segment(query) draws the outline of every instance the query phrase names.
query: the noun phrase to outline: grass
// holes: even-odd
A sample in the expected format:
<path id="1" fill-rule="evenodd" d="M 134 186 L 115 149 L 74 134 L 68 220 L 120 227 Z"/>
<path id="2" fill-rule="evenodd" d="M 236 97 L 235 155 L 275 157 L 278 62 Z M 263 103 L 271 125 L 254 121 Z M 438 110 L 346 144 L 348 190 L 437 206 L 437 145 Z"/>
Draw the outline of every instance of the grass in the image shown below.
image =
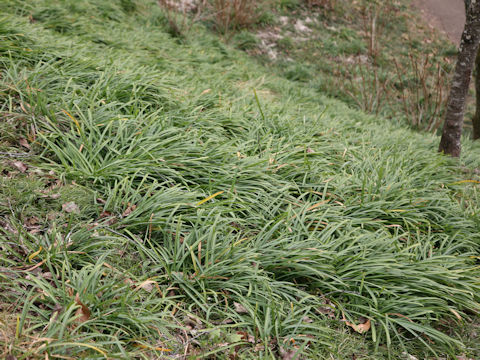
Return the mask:
<path id="1" fill-rule="evenodd" d="M 171 36 L 162 11 L 154 1 L 39 1 L 31 3 L 9 0 L 1 3 L 0 41 L 1 151 L 2 155 L 0 273 L 0 350 L 3 357 L 29 358 L 109 358 L 120 359 L 207 358 L 270 359 L 274 358 L 363 359 L 398 358 L 414 355 L 419 358 L 462 355 L 479 357 L 478 345 L 464 329 L 474 328 L 479 309 L 478 232 L 478 146 L 467 141 L 461 163 L 436 154 L 437 137 L 418 133 L 348 108 L 345 104 L 319 95 L 309 87 L 271 74 L 242 53 L 231 49 L 196 23 L 192 29 L 198 36 L 181 39 Z M 366 324 L 372 326 L 362 335 L 346 323 Z"/>

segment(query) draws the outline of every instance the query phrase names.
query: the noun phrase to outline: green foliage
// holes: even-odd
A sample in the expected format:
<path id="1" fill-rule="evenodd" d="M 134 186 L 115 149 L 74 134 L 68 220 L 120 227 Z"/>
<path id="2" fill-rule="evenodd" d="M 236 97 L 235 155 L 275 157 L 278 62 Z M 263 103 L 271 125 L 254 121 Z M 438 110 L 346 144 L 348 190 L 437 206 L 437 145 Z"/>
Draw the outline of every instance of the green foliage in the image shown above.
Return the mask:
<path id="1" fill-rule="evenodd" d="M 465 348 L 455 330 L 456 314 L 465 320 L 479 310 L 478 247 L 480 241 L 476 183 L 451 160 L 435 153 L 437 138 L 421 135 L 350 109 L 340 102 L 319 96 L 312 88 L 271 75 L 242 53 L 228 48 L 198 26 L 198 35 L 178 44 L 160 23 L 162 11 L 154 1 L 135 2 L 136 8 L 124 11 L 120 2 L 42 0 L 29 4 L 29 10 L 44 17 L 33 23 L 17 14 L 18 1 L 8 0 L 0 4 L 7 17 L 0 22 L 0 85 L 2 128 L 0 144 L 8 177 L 1 182 L 0 303 L 3 312 L 13 313 L 13 335 L 2 340 L 11 354 L 20 357 L 126 358 L 161 358 L 167 355 L 201 357 L 277 358 L 294 350 L 309 358 L 399 358 L 402 352 L 423 356 L 459 354 L 460 349 L 476 357 L 479 349 Z M 28 157 L 20 158 L 30 168 L 20 175 L 9 156 L 20 156 L 17 133 L 29 139 Z M 342 319 L 358 324 L 369 318 L 372 327 L 365 335 L 355 334 Z M 478 149 L 471 149 L 463 160 L 467 169 L 478 166 Z M 294 66 L 291 77 L 308 82 L 312 70 Z M 78 205 L 79 213 L 68 213 L 61 207 L 70 201 Z M 106 16 L 98 7 L 114 9 Z M 29 227 L 36 216 L 40 227 Z"/>
<path id="2" fill-rule="evenodd" d="M 288 36 L 286 36 L 278 40 L 277 44 L 280 49 L 284 51 L 287 51 L 293 48 L 294 46 L 294 41 Z"/>
<path id="3" fill-rule="evenodd" d="M 250 32 L 246 31 L 242 31 L 234 35 L 233 40 L 233 41 L 239 49 L 244 50 L 255 48 L 258 43 L 258 40 L 256 36 Z"/>
<path id="4" fill-rule="evenodd" d="M 307 82 L 308 81 L 312 78 L 312 73 L 308 66 L 307 66 L 300 64 L 296 63 L 289 66 L 285 69 L 284 75 L 287 79 L 295 81 Z"/>
<path id="5" fill-rule="evenodd" d="M 301 1 L 299 0 L 279 0 L 278 3 L 279 3 L 279 7 L 282 8 L 290 10 L 293 10 L 301 6 Z"/>

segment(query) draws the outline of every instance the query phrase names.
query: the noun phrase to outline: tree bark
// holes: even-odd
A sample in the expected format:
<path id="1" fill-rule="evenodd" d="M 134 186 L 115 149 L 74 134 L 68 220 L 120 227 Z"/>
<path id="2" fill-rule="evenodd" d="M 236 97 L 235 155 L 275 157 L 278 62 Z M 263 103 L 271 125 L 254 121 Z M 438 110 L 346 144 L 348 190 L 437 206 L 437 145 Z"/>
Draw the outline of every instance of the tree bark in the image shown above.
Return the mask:
<path id="1" fill-rule="evenodd" d="M 473 129 L 473 139 L 475 140 L 480 138 L 480 50 L 477 54 L 475 69 L 474 77 L 475 81 L 475 85 L 476 107 L 475 114 L 472 119 Z"/>
<path id="2" fill-rule="evenodd" d="M 444 126 L 439 151 L 454 157 L 459 157 L 461 150 L 461 136 L 462 132 L 466 97 L 468 93 L 471 78 L 480 41 L 480 0 L 472 0 L 469 5 L 466 16 L 466 22 L 460 45 L 459 53 L 448 100 Z"/>

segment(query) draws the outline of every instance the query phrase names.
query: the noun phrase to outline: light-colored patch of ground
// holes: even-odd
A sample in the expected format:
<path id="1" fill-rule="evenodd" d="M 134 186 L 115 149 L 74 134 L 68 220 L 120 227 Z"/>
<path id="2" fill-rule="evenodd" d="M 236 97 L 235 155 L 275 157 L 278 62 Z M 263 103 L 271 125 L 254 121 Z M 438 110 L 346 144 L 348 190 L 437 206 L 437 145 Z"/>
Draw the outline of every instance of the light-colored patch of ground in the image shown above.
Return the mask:
<path id="1" fill-rule="evenodd" d="M 0 358 L 7 359 L 10 353 L 9 345 L 15 338 L 17 322 L 16 314 L 13 313 L 6 310 L 0 310 L 0 344 L 2 344 L 2 347 L 0 347 Z"/>
<path id="2" fill-rule="evenodd" d="M 309 40 L 312 33 L 313 33 L 312 29 L 307 24 L 312 24 L 316 21 L 314 19 L 305 14 L 301 20 L 294 17 L 284 16 L 280 16 L 278 19 L 278 26 L 276 26 L 259 30 L 256 35 L 259 41 L 259 47 L 258 45 L 259 52 L 268 56 L 272 60 L 277 60 L 279 57 L 278 41 L 283 39 L 286 36 L 290 37 L 293 41 L 305 41 Z M 290 24 L 292 24 L 292 31 L 288 30 L 284 30 Z"/>
<path id="3" fill-rule="evenodd" d="M 280 28 L 270 28 L 268 29 L 264 29 L 258 32 L 256 35 L 259 41 L 259 47 L 260 52 L 265 54 L 272 60 L 276 60 L 278 57 L 277 41 L 283 39 L 283 36 L 280 34 L 281 30 Z"/>
<path id="4" fill-rule="evenodd" d="M 159 0 L 158 2 L 160 6 L 165 7 L 169 9 L 181 12 L 192 12 L 196 10 L 198 6 L 201 2 L 201 0 Z"/>
<path id="5" fill-rule="evenodd" d="M 294 28 L 296 32 L 301 33 L 309 33 L 313 31 L 309 28 L 309 27 L 305 25 L 306 21 L 301 21 L 303 20 L 299 19 L 295 22 Z M 310 18 L 307 19 L 311 20 Z"/>

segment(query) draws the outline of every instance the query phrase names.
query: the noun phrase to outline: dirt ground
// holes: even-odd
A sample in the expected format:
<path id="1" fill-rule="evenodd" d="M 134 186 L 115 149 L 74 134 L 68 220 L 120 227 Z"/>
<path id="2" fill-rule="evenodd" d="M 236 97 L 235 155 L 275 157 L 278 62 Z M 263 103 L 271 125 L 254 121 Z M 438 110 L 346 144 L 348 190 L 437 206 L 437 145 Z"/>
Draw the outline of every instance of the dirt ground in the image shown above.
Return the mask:
<path id="1" fill-rule="evenodd" d="M 419 8 L 428 23 L 433 26 L 444 32 L 453 43 L 459 45 L 461 36 L 463 30 L 465 19 L 464 0 L 414 0 L 414 5 Z"/>

